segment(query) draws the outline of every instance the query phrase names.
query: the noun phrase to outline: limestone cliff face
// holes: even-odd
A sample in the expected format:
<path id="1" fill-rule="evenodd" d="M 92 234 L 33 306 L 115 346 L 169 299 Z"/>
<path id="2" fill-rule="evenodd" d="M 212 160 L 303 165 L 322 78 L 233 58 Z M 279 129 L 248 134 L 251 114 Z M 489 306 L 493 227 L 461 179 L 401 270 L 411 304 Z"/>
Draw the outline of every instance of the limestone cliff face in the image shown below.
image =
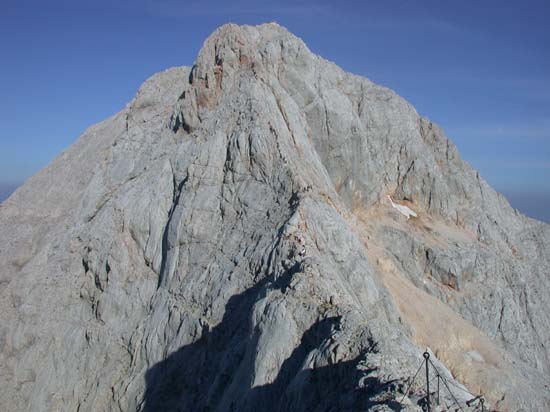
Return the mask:
<path id="1" fill-rule="evenodd" d="M 275 23 L 256 27 L 225 25 L 208 37 L 193 68 L 175 68 L 155 75 L 142 86 L 133 101 L 117 115 L 95 126 L 0 206 L 0 367 L 0 408 L 12 411 L 240 411 L 419 410 L 422 384 L 413 384 L 413 394 L 402 396 L 403 386 L 416 370 L 427 345 L 439 370 L 455 388 L 459 403 L 482 393 L 495 409 L 541 411 L 550 409 L 550 226 L 520 215 L 463 160 L 443 132 L 392 91 L 349 73 L 311 53 L 303 42 Z M 418 215 L 407 220 L 386 196 Z"/>

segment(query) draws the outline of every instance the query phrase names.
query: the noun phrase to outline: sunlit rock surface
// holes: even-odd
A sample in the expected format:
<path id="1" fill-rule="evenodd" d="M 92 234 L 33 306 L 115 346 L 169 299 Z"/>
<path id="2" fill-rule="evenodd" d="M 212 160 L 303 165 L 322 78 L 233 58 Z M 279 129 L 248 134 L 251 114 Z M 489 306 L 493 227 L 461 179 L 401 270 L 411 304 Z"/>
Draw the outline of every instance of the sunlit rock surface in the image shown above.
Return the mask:
<path id="1" fill-rule="evenodd" d="M 279 25 L 269 24 L 256 27 L 225 25 L 208 37 L 193 67 L 172 68 L 148 79 L 125 109 L 94 127 L 0 205 L 0 409 L 8 411 L 420 411 L 425 383 L 419 376 L 408 395 L 404 390 L 421 363 L 423 351 L 429 346 L 433 361 L 466 411 L 465 401 L 482 394 L 490 407 L 505 411 L 546 411 L 550 409 L 550 226 L 520 215 L 463 160 L 445 134 L 394 92 L 343 70 L 310 52 L 304 43 Z M 387 195 L 418 215 L 407 220 L 389 201 Z M 442 390 L 441 403 L 453 404 L 451 396 Z"/>

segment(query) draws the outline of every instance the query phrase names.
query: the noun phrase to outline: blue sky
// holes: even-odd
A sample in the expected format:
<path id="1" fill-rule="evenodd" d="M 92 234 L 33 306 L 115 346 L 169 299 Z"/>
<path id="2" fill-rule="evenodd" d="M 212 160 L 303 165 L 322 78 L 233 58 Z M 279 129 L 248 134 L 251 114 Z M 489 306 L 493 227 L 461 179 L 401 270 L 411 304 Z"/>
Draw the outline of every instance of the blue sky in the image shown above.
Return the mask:
<path id="1" fill-rule="evenodd" d="M 205 38 L 218 26 L 227 22 L 254 24 L 275 20 L 303 39 L 313 51 L 349 70 L 393 89 L 410 101 L 419 112 L 439 124 L 458 147 L 461 153 L 494 187 L 508 195 L 514 204 L 531 215 L 550 221 L 550 22 L 550 1 L 439 0 L 319 1 L 253 1 L 97 0 L 93 1 L 63 0 L 1 0 L 0 5 L 0 189 L 23 182 L 69 145 L 89 126 L 121 110 L 147 77 L 167 67 L 192 64 Z"/>

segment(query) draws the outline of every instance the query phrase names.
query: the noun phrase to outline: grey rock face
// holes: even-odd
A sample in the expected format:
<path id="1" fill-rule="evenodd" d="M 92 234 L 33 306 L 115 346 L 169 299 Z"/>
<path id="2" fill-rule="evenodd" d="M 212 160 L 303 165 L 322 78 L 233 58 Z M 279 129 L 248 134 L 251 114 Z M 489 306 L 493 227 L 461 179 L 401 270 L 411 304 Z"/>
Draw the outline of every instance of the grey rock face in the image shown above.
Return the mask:
<path id="1" fill-rule="evenodd" d="M 405 395 L 404 391 L 420 364 L 425 346 L 430 348 L 434 363 L 466 411 L 465 401 L 481 393 L 494 409 L 544 411 L 550 409 L 550 278 L 550 226 L 521 216 L 465 162 L 443 132 L 392 91 L 344 71 L 310 52 L 303 42 L 275 23 L 256 27 L 225 25 L 208 37 L 193 68 L 174 68 L 154 76 L 143 85 L 132 102 L 117 115 L 91 128 L 72 146 L 0 205 L 0 314 L 0 407 L 12 411 L 353 411 L 419 411 L 424 398 L 420 376 Z M 386 194 L 418 214 L 408 220 L 388 202 Z M 449 392 L 441 392 L 441 404 L 454 402 Z"/>

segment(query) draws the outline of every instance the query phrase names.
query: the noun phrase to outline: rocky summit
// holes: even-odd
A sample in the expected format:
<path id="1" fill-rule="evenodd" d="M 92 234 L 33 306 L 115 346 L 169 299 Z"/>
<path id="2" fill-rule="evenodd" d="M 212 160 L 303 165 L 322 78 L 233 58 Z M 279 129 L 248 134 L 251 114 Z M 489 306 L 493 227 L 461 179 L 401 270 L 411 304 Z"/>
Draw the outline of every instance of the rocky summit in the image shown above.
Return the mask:
<path id="1" fill-rule="evenodd" d="M 313 54 L 302 41 L 275 23 L 255 27 L 224 25 L 207 38 L 193 66 L 173 68 L 149 78 L 122 112 L 94 126 L 0 206 L 0 409 L 4 411 L 196 411 L 200 412 L 261 411 L 541 411 L 550 411 L 550 225 L 522 216 L 463 160 L 444 132 L 395 93 Z"/>

